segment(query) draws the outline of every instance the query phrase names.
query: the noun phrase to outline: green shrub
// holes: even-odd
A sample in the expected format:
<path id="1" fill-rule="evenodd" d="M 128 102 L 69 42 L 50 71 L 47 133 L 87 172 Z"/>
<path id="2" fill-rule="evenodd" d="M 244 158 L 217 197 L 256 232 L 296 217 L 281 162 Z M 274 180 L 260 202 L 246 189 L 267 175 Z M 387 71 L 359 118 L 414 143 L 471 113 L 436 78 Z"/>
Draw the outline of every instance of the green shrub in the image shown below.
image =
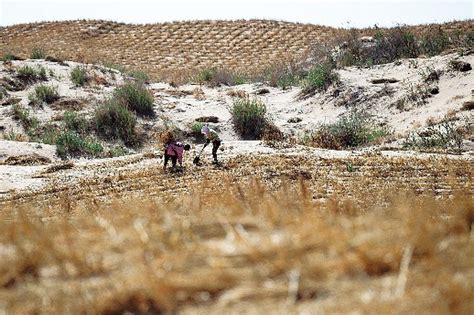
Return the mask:
<path id="1" fill-rule="evenodd" d="M 43 103 L 50 104 L 59 99 L 59 95 L 56 87 L 40 84 L 35 87 L 34 92 L 29 95 L 29 99 L 33 106 L 34 105 L 42 105 Z"/>
<path id="2" fill-rule="evenodd" d="M 201 134 L 201 130 L 205 123 L 201 122 L 193 122 L 193 124 L 191 126 L 191 133 L 194 135 L 199 135 Z"/>
<path id="3" fill-rule="evenodd" d="M 34 82 L 40 80 L 45 80 L 47 79 L 47 75 L 46 70 L 43 66 L 37 66 L 36 69 L 30 66 L 26 65 L 21 67 L 17 70 L 17 77 L 23 81 L 28 82 Z"/>
<path id="4" fill-rule="evenodd" d="M 71 111 L 66 111 L 63 116 L 63 118 L 66 129 L 77 132 L 77 133 L 82 134 L 86 133 L 86 132 L 88 128 L 88 123 L 86 119 L 83 115 L 80 115 L 75 112 Z"/>
<path id="5" fill-rule="evenodd" d="M 14 104 L 12 107 L 12 113 L 13 119 L 18 120 L 19 120 L 22 125 L 26 131 L 28 131 L 33 128 L 34 128 L 38 125 L 38 121 L 35 117 L 31 117 L 29 111 L 25 108 L 18 104 Z"/>
<path id="6" fill-rule="evenodd" d="M 91 138 L 84 138 L 80 135 L 73 131 L 67 130 L 57 136 L 56 142 L 57 154 L 61 157 L 71 156 L 86 155 L 93 156 L 95 157 L 100 156 L 103 151 L 102 145 Z"/>
<path id="7" fill-rule="evenodd" d="M 75 86 L 83 86 L 87 83 L 88 79 L 86 68 L 81 66 L 75 66 L 72 71 L 71 69 L 70 77 Z"/>
<path id="8" fill-rule="evenodd" d="M 414 132 L 409 135 L 404 143 L 404 147 L 418 149 L 451 149 L 456 151 L 460 151 L 462 147 L 464 132 L 462 128 L 457 128 L 454 121 L 446 119 L 439 124 L 428 126 L 426 129 L 420 132 Z"/>
<path id="9" fill-rule="evenodd" d="M 236 132 L 245 139 L 260 139 L 262 136 L 268 121 L 266 114 L 266 105 L 261 101 L 257 99 L 251 99 L 247 98 L 241 99 L 235 99 L 231 111 L 233 125 Z"/>
<path id="10" fill-rule="evenodd" d="M 193 81 L 194 81 L 199 84 L 203 84 L 212 80 L 214 76 L 217 71 L 215 68 L 210 68 L 212 69 L 204 69 L 200 71 L 194 76 Z"/>
<path id="11" fill-rule="evenodd" d="M 117 157 L 127 155 L 129 154 L 129 152 L 127 148 L 122 146 L 115 146 L 111 148 L 110 148 L 107 154 L 108 157 Z"/>
<path id="12" fill-rule="evenodd" d="M 46 55 L 45 50 L 42 48 L 38 48 L 36 47 L 32 49 L 30 57 L 32 59 L 45 59 Z"/>
<path id="13" fill-rule="evenodd" d="M 149 83 L 150 79 L 149 75 L 145 72 L 140 70 L 132 70 L 128 72 L 128 75 L 140 83 Z"/>
<path id="14" fill-rule="evenodd" d="M 40 127 L 38 127 L 34 129 L 29 132 L 30 138 L 34 141 L 52 145 L 56 144 L 57 139 L 60 133 L 61 133 L 61 129 L 56 125 L 52 123 L 48 123 Z"/>
<path id="15" fill-rule="evenodd" d="M 146 116 L 154 116 L 153 105 L 153 97 L 143 84 L 138 82 L 128 82 L 116 88 L 113 94 L 114 99 L 122 104 L 139 115 Z"/>
<path id="16" fill-rule="evenodd" d="M 314 132 L 309 135 L 305 140 L 308 144 L 329 149 L 352 148 L 375 142 L 378 139 L 385 136 L 390 132 L 385 128 L 376 127 L 370 116 L 366 113 L 362 111 L 352 111 L 347 115 L 340 118 L 339 120 L 332 124 L 323 125 Z"/>
<path id="17" fill-rule="evenodd" d="M 119 102 L 114 99 L 111 99 L 106 101 L 96 110 L 94 118 L 95 129 L 99 135 L 106 139 L 121 139 L 128 145 L 133 145 L 137 144 L 137 137 L 135 129 L 136 123 L 136 118 L 134 114 Z"/>
<path id="18" fill-rule="evenodd" d="M 21 58 L 17 56 L 10 53 L 5 53 L 7 54 L 4 54 L 0 60 L 4 62 L 7 62 L 15 60 L 21 60 Z"/>
<path id="19" fill-rule="evenodd" d="M 323 64 L 318 64 L 313 67 L 301 81 L 301 85 L 302 89 L 299 95 L 300 98 L 304 98 L 312 96 L 319 91 L 324 91 L 330 86 L 334 83 L 338 81 L 338 77 L 333 70 L 333 66 L 327 62 Z"/>

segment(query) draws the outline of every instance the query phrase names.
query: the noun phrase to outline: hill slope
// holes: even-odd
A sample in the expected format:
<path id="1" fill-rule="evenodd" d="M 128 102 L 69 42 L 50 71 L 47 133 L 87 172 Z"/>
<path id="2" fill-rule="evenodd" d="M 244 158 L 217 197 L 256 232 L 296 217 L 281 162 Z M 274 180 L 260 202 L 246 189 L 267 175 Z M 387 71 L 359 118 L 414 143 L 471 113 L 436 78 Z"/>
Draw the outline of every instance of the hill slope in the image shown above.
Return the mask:
<path id="1" fill-rule="evenodd" d="M 158 24 L 134 25 L 104 21 L 84 21 L 50 22 L 18 25 L 0 28 L 0 54 L 11 53 L 28 58 L 33 47 L 43 47 L 48 54 L 67 60 L 94 63 L 98 61 L 112 63 L 145 70 L 155 77 L 169 77 L 171 72 L 180 72 L 209 67 L 220 67 L 238 70 L 263 69 L 282 59 L 299 59 L 312 44 L 329 42 L 349 31 L 347 30 L 315 25 L 284 22 L 255 20 L 247 21 L 210 21 L 178 22 Z M 474 31 L 474 25 L 472 21 L 442 23 L 438 26 L 446 31 Z M 416 33 L 425 32 L 434 25 L 421 25 L 409 27 Z M 359 30 L 361 33 L 372 34 L 374 29 Z"/>

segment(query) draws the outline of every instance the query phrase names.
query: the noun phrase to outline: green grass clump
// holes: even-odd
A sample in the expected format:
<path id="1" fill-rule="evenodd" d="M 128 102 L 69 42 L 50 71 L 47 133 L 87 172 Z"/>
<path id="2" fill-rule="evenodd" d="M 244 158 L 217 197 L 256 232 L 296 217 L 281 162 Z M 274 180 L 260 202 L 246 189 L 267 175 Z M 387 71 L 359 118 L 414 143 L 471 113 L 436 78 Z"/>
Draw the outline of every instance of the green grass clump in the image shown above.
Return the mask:
<path id="1" fill-rule="evenodd" d="M 3 55 L 0 59 L 0 61 L 7 62 L 9 62 L 15 60 L 21 60 L 23 59 L 15 55 L 10 53 L 7 53 Z"/>
<path id="2" fill-rule="evenodd" d="M 129 150 L 125 147 L 121 146 L 114 146 L 108 150 L 107 156 L 110 157 L 117 157 L 127 155 L 129 154 Z"/>
<path id="3" fill-rule="evenodd" d="M 46 53 L 44 49 L 36 47 L 32 49 L 30 56 L 31 59 L 45 59 L 46 57 Z"/>
<path id="4" fill-rule="evenodd" d="M 266 114 L 267 112 L 265 103 L 257 99 L 251 99 L 247 98 L 241 99 L 234 99 L 234 102 L 230 112 L 231 112 L 232 120 L 235 131 L 244 139 L 261 139 L 268 122 Z"/>
<path id="5" fill-rule="evenodd" d="M 56 87 L 40 84 L 35 87 L 33 92 L 29 95 L 29 99 L 32 105 L 34 105 L 41 106 L 43 103 L 50 104 L 54 102 L 59 99 L 59 94 Z"/>
<path id="6" fill-rule="evenodd" d="M 40 65 L 36 66 L 35 68 L 27 65 L 21 67 L 17 70 L 17 74 L 18 78 L 25 82 L 33 82 L 41 80 L 47 80 L 47 73 L 45 67 L 44 67 Z"/>
<path id="7" fill-rule="evenodd" d="M 190 129 L 191 129 L 191 133 L 195 135 L 199 135 L 201 134 L 201 130 L 205 123 L 201 122 L 193 122 Z"/>
<path id="8" fill-rule="evenodd" d="M 89 155 L 87 156 L 99 157 L 104 150 L 101 144 L 97 142 L 92 138 L 84 137 L 74 131 L 66 130 L 58 135 L 56 142 L 57 154 L 63 158 L 68 156 Z"/>
<path id="9" fill-rule="evenodd" d="M 438 124 L 429 126 L 424 131 L 414 132 L 409 135 L 404 143 L 404 147 L 414 149 L 428 150 L 433 149 L 443 149 L 448 150 L 461 151 L 465 131 L 462 128 L 456 127 L 455 122 L 449 119 L 445 119 Z"/>
<path id="10" fill-rule="evenodd" d="M 307 74 L 301 81 L 301 85 L 302 89 L 299 96 L 300 98 L 304 98 L 312 96 L 317 92 L 325 91 L 331 85 L 338 81 L 338 76 L 333 70 L 333 66 L 327 62 L 322 64 L 316 64 Z"/>
<path id="11" fill-rule="evenodd" d="M 389 133 L 386 128 L 377 127 L 371 118 L 366 112 L 360 111 L 353 111 L 337 120 L 335 123 L 323 125 L 309 135 L 305 141 L 308 144 L 319 147 L 331 149 L 354 148 L 375 142 L 379 139 L 388 135 Z"/>
<path id="12" fill-rule="evenodd" d="M 112 98 L 104 102 L 96 111 L 94 117 L 94 123 L 97 133 L 102 137 L 106 139 L 122 139 L 126 145 L 137 145 L 137 135 L 135 130 L 136 122 L 136 116 L 126 107 Z"/>
<path id="13" fill-rule="evenodd" d="M 37 126 L 39 122 L 38 121 L 35 117 L 31 117 L 29 111 L 25 108 L 22 106 L 18 104 L 14 104 L 12 107 L 12 115 L 13 119 L 20 121 L 20 122 L 26 131 L 28 131 L 33 128 Z"/>
<path id="14" fill-rule="evenodd" d="M 145 72 L 140 70 L 130 70 L 132 71 L 128 71 L 128 75 L 132 78 L 137 82 L 142 83 L 149 83 L 150 79 L 149 75 Z"/>
<path id="15" fill-rule="evenodd" d="M 74 131 L 80 134 L 85 134 L 88 128 L 89 123 L 88 122 L 84 116 L 77 113 L 78 112 L 70 111 L 66 111 L 63 116 L 63 117 L 65 128 L 69 130 Z"/>
<path id="16" fill-rule="evenodd" d="M 130 110 L 142 116 L 148 116 L 150 117 L 154 115 L 153 104 L 153 97 L 144 84 L 137 82 L 128 82 L 116 88 L 113 94 L 113 98 L 118 102 L 122 104 Z"/>
<path id="17" fill-rule="evenodd" d="M 84 86 L 87 82 L 89 78 L 88 77 L 87 72 L 85 67 L 79 66 L 75 66 L 72 71 L 71 69 L 70 77 L 75 86 Z"/>

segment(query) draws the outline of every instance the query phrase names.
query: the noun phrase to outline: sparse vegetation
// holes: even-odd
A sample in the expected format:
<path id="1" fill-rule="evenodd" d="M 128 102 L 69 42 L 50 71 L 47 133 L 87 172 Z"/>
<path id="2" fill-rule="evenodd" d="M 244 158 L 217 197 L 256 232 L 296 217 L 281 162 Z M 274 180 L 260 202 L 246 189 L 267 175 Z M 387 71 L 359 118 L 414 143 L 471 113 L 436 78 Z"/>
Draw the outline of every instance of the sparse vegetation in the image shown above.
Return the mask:
<path id="1" fill-rule="evenodd" d="M 115 101 L 121 103 L 130 110 L 140 115 L 150 117 L 154 115 L 153 104 L 153 97 L 146 87 L 142 83 L 136 82 L 128 82 L 118 87 L 114 91 L 113 97 Z"/>
<path id="2" fill-rule="evenodd" d="M 132 70 L 127 72 L 127 74 L 135 80 L 140 83 L 149 83 L 150 79 L 149 75 L 144 71 L 138 70 Z"/>
<path id="3" fill-rule="evenodd" d="M 66 129 L 73 131 L 79 134 L 84 134 L 87 132 L 89 124 L 87 120 L 84 116 L 77 113 L 78 112 L 70 111 L 66 111 L 63 116 L 63 118 Z"/>
<path id="4" fill-rule="evenodd" d="M 323 125 L 316 130 L 307 135 L 303 141 L 307 144 L 319 147 L 331 149 L 354 148 L 372 143 L 388 135 L 389 131 L 385 128 L 377 127 L 369 114 L 363 111 L 358 111 L 354 110 L 337 120 L 335 123 Z"/>
<path id="5" fill-rule="evenodd" d="M 19 57 L 15 55 L 10 53 L 8 53 L 4 54 L 1 58 L 0 61 L 7 62 L 9 62 L 15 60 L 21 60 L 21 58 L 19 58 Z"/>
<path id="6" fill-rule="evenodd" d="M 38 125 L 38 121 L 35 117 L 31 117 L 29 111 L 25 108 L 19 104 L 14 104 L 12 107 L 12 115 L 13 119 L 20 121 L 20 122 L 26 131 L 28 131 L 33 128 L 34 128 Z"/>
<path id="7" fill-rule="evenodd" d="M 57 152 L 60 157 L 74 156 L 81 155 L 87 155 L 97 157 L 101 155 L 103 151 L 102 145 L 91 138 L 82 136 L 74 131 L 68 130 L 61 133 L 57 136 L 56 142 Z"/>
<path id="8" fill-rule="evenodd" d="M 95 128 L 98 134 L 106 139 L 122 139 L 126 145 L 134 145 L 138 143 L 137 134 L 135 129 L 136 123 L 136 117 L 130 110 L 114 99 L 110 99 L 101 104 L 95 113 L 94 120 Z"/>
<path id="9" fill-rule="evenodd" d="M 299 95 L 300 98 L 304 98 L 312 96 L 317 92 L 325 91 L 328 87 L 335 83 L 339 81 L 337 74 L 333 70 L 333 66 L 329 63 L 325 63 L 321 64 L 318 64 L 313 67 L 301 81 L 302 90 Z"/>
<path id="10" fill-rule="evenodd" d="M 242 99 L 234 99 L 233 105 L 230 111 L 234 128 L 241 137 L 245 139 L 260 139 L 262 136 L 268 121 L 266 106 L 261 100 L 246 98 Z"/>
<path id="11" fill-rule="evenodd" d="M 89 79 L 86 68 L 82 66 L 77 66 L 73 68 L 70 74 L 71 81 L 77 86 L 83 86 L 87 83 Z"/>
<path id="12" fill-rule="evenodd" d="M 36 68 L 26 65 L 21 67 L 17 70 L 17 77 L 21 80 L 25 82 L 29 82 L 30 83 L 41 80 L 47 80 L 47 75 L 45 67 L 39 65 L 35 67 Z"/>
<path id="13" fill-rule="evenodd" d="M 34 91 L 29 95 L 29 99 L 32 105 L 38 106 L 42 106 L 45 102 L 47 104 L 51 104 L 54 102 L 59 99 L 59 94 L 57 88 L 57 87 L 46 85 L 40 84 L 36 86 L 35 85 Z"/>
<path id="14" fill-rule="evenodd" d="M 122 156 L 127 155 L 129 154 L 129 150 L 126 147 L 117 145 L 113 147 L 108 150 L 107 155 L 109 157 L 118 157 Z"/>
<path id="15" fill-rule="evenodd" d="M 445 118 L 441 123 L 429 125 L 428 127 L 421 131 L 411 133 L 407 138 L 404 144 L 405 148 L 410 148 L 424 150 L 440 149 L 447 150 L 460 151 L 462 147 L 464 135 L 464 131 L 463 128 L 457 127 L 455 121 Z"/>
<path id="16" fill-rule="evenodd" d="M 32 59 L 45 59 L 46 57 L 46 53 L 44 49 L 36 47 L 32 49 L 30 57 Z"/>

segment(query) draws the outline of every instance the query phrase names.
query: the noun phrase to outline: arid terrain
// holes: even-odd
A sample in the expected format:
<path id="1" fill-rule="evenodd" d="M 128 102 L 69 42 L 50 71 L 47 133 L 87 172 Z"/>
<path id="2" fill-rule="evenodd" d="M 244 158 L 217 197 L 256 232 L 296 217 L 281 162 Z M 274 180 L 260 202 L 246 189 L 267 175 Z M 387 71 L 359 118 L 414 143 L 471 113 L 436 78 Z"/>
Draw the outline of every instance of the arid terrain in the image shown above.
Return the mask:
<path id="1" fill-rule="evenodd" d="M 439 37 L 419 37 L 417 49 L 399 54 L 391 45 L 398 33 L 378 33 L 375 29 L 358 30 L 349 37 L 349 30 L 269 21 L 207 22 L 131 25 L 100 21 L 53 22 L 1 28 L 0 93 L 0 314 L 58 313 L 117 314 L 292 314 L 373 313 L 470 314 L 474 311 L 474 190 L 473 181 L 474 123 L 473 20 L 432 26 L 415 26 L 400 30 L 404 44 L 435 28 Z M 183 168 L 163 170 L 163 143 L 167 134 L 192 145 L 185 154 Z M 206 124 L 220 133 L 219 165 L 211 165 L 211 149 L 207 146 L 198 165 L 191 163 L 205 142 L 200 128 Z M 237 108 L 243 104 L 254 115 L 263 108 L 262 132 L 252 120 L 240 129 Z M 261 75 L 272 64 L 283 65 L 281 69 Z M 322 58 L 317 44 L 329 47 Z M 245 68 L 255 74 L 240 77 Z"/>

